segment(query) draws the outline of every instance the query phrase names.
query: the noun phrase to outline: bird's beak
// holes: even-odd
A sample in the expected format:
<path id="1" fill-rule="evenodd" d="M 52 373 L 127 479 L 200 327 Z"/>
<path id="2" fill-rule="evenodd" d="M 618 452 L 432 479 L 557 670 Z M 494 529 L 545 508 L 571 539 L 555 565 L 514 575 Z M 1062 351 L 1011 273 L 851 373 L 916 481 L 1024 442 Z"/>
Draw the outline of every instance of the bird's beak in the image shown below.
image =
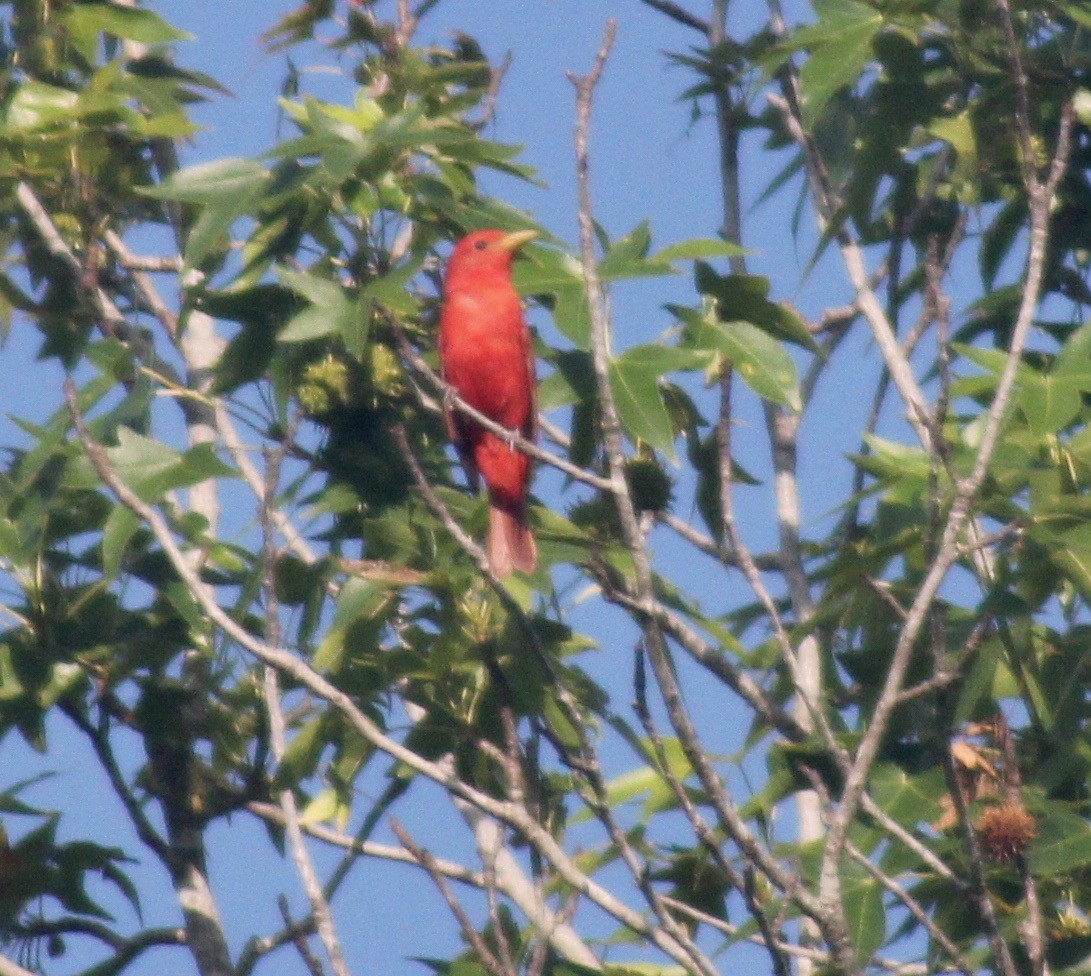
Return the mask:
<path id="1" fill-rule="evenodd" d="M 525 244 L 539 235 L 535 229 L 515 232 L 509 233 L 495 242 L 493 246 L 497 249 L 506 252 L 513 253 Z"/>

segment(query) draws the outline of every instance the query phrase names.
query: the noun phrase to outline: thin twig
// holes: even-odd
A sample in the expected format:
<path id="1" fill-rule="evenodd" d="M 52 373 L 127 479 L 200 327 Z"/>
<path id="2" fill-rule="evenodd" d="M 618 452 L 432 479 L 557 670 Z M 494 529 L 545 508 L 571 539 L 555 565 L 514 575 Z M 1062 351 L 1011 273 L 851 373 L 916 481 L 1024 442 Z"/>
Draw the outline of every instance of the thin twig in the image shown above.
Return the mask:
<path id="1" fill-rule="evenodd" d="M 725 855 L 721 845 L 674 770 L 666 751 L 662 738 L 655 726 L 646 699 L 643 650 L 637 648 L 634 665 L 635 709 L 655 754 L 660 773 L 666 780 L 699 841 L 732 887 L 744 895 L 749 912 L 759 927 L 762 936 L 754 940 L 768 949 L 776 976 L 789 976 L 790 967 L 786 956 L 779 947 L 784 943 L 776 932 L 760 902 L 753 894 L 753 888 Z M 664 898 L 664 905 L 671 906 Z"/>
<path id="2" fill-rule="evenodd" d="M 312 976 L 325 976 L 324 969 L 319 959 L 312 953 L 307 938 L 309 929 L 294 922 L 291 916 L 287 900 L 284 895 L 280 895 L 277 900 L 278 908 L 285 926 L 284 932 L 295 947 L 304 964 Z"/>
<path id="3" fill-rule="evenodd" d="M 907 891 L 895 880 L 875 864 L 852 843 L 847 842 L 846 851 L 852 860 L 860 866 L 887 891 L 899 900 L 914 918 L 951 960 L 955 968 L 965 976 L 976 976 L 977 970 L 945 933 L 932 919 L 927 910 Z"/>
<path id="4" fill-rule="evenodd" d="M 490 68 L 490 81 L 481 105 L 481 114 L 471 125 L 478 130 L 483 129 L 490 125 L 495 117 L 499 92 L 505 78 L 513 62 L 513 57 L 510 49 L 505 54 L 499 65 L 495 68 Z"/>
<path id="5" fill-rule="evenodd" d="M 577 95 L 577 122 L 575 134 L 579 224 L 582 266 L 591 319 L 591 346 L 600 416 L 600 428 L 624 539 L 634 563 L 637 599 L 643 601 L 655 592 L 649 554 L 626 482 L 624 442 L 610 380 L 609 323 L 598 269 L 590 185 L 589 135 L 593 94 L 601 77 L 616 34 L 616 23 L 609 21 L 590 73 L 583 77 L 568 73 Z M 644 631 L 648 655 L 670 719 L 687 759 L 693 766 L 722 827 L 741 849 L 743 855 L 777 887 L 784 891 L 795 888 L 792 878 L 753 834 L 739 814 L 726 785 L 701 746 L 693 722 L 686 709 L 661 630 L 654 619 L 645 622 Z M 802 911 L 821 923 L 826 920 L 816 900 L 801 889 L 794 894 Z"/>
<path id="6" fill-rule="evenodd" d="M 435 869 L 433 856 L 417 844 L 397 820 L 391 818 L 389 822 L 392 830 L 406 849 L 429 875 L 446 903 L 458 922 L 464 938 L 476 954 L 482 965 L 494 976 L 516 976 L 512 969 L 504 966 L 500 959 L 495 956 L 476 929 L 460 902 L 451 889 L 442 873 Z"/>
<path id="7" fill-rule="evenodd" d="M 295 795 L 289 787 L 280 791 L 279 802 L 284 815 L 284 825 L 299 876 L 310 905 L 317 933 L 326 953 L 335 976 L 350 976 L 333 920 L 332 913 L 301 831 Z M 279 645 L 281 639 L 280 608 L 276 593 L 275 570 L 278 554 L 270 513 L 275 507 L 281 468 L 289 437 L 277 450 L 266 453 L 266 475 L 261 500 L 260 518 L 262 534 L 261 566 L 263 595 L 265 602 L 265 638 L 271 645 Z M 282 761 L 287 748 L 286 727 L 280 700 L 280 689 L 276 670 L 266 666 L 263 677 L 263 689 L 273 757 L 278 764 Z"/>
<path id="8" fill-rule="evenodd" d="M 681 925 L 666 911 L 649 879 L 647 867 L 641 861 L 613 813 L 600 763 L 582 732 L 582 723 L 574 703 L 570 701 L 564 687 L 554 680 L 558 698 L 581 742 L 577 756 L 557 737 L 550 738 L 565 764 L 582 775 L 590 788 L 592 795 L 583 797 L 605 828 L 638 887 L 659 920 L 660 925 L 653 929 L 658 939 L 668 940 L 673 956 L 689 971 L 701 976 L 715 976 L 715 966 L 700 951 Z M 533 632 L 527 626 L 520 609 L 490 570 L 486 554 L 460 527 L 427 481 L 411 449 L 403 426 L 397 425 L 393 431 L 395 441 L 418 489 L 429 508 L 461 546 L 475 561 L 490 585 L 524 628 L 539 660 L 551 668 Z M 481 742 L 478 747 L 491 752 L 503 768 L 510 770 L 512 765 L 504 753 Z M 502 687 L 506 680 L 493 660 L 491 670 L 498 685 Z M 525 790 L 520 786 L 512 800 L 521 806 Z M 518 780 L 518 772 L 509 773 L 509 781 Z"/>
<path id="9" fill-rule="evenodd" d="M 261 937 L 254 936 L 248 940 L 241 953 L 235 968 L 234 976 L 249 976 L 257 965 L 265 956 L 290 943 L 297 945 L 300 938 L 314 933 L 314 919 L 309 915 L 304 919 L 297 921 L 288 920 L 281 930 L 269 936 Z"/>
<path id="10" fill-rule="evenodd" d="M 357 838 L 317 823 L 301 824 L 301 829 L 315 839 L 325 844 L 368 857 L 416 866 L 416 860 L 403 848 L 370 841 L 361 841 Z M 456 862 L 434 858 L 434 866 L 448 878 L 477 888 L 483 888 L 484 880 L 480 872 L 475 872 Z M 264 820 L 283 828 L 286 824 L 283 811 L 278 805 L 257 801 L 247 803 L 246 809 Z"/>
<path id="11" fill-rule="evenodd" d="M 892 378 L 907 407 L 907 417 L 925 448 L 930 449 L 932 439 L 927 401 L 912 371 L 911 365 L 899 345 L 895 333 L 873 288 L 862 250 L 847 228 L 841 225 L 835 235 L 852 285 L 856 292 L 858 306 L 867 321 Z M 815 142 L 803 127 L 800 114 L 797 81 L 789 71 L 782 82 L 784 97 L 771 93 L 767 96 L 770 104 L 780 112 L 790 133 L 803 154 L 813 195 L 816 201 L 820 226 L 834 219 L 838 209 L 833 188 L 825 171 Z"/>
<path id="12" fill-rule="evenodd" d="M 656 512 L 656 520 L 669 528 L 701 551 L 728 566 L 738 566 L 738 556 L 725 544 L 719 544 L 695 528 L 691 524 L 669 512 Z M 778 572 L 782 570 L 781 558 L 778 552 L 752 554 L 753 562 L 758 569 L 768 572 Z"/>
<path id="13" fill-rule="evenodd" d="M 404 332 L 396 322 L 389 320 L 402 356 L 415 373 L 424 378 L 429 385 L 443 397 L 444 402 L 508 443 L 514 448 L 542 463 L 553 467 L 575 479 L 604 491 L 614 491 L 613 483 L 561 457 L 539 447 L 516 430 L 507 428 L 481 413 L 461 398 L 453 387 L 448 384 L 434 372 L 412 346 Z"/>
<path id="14" fill-rule="evenodd" d="M 178 316 L 168 307 L 144 268 L 119 235 L 114 230 L 107 230 L 103 237 L 107 246 L 114 254 L 120 264 L 129 271 L 139 294 L 149 310 L 158 319 L 172 339 L 177 339 L 178 329 Z"/>
<path id="15" fill-rule="evenodd" d="M 583 872 L 545 827 L 517 805 L 500 800 L 460 779 L 454 771 L 422 756 L 385 733 L 350 697 L 285 648 L 269 645 L 236 622 L 219 606 L 186 558 L 164 517 L 127 487 L 112 468 L 103 448 L 91 439 L 78 404 L 75 385 L 70 380 L 65 382 L 65 396 L 79 439 L 101 481 L 121 503 L 141 518 L 149 527 L 168 560 L 209 620 L 242 648 L 261 661 L 294 680 L 343 714 L 351 726 L 371 745 L 521 833 L 553 867 L 560 878 L 622 924 L 651 941 L 680 964 L 689 958 L 669 937 L 623 901 Z"/>
<path id="16" fill-rule="evenodd" d="M 1016 976 L 1018 971 L 1006 941 L 1001 932 L 992 897 L 987 887 L 984 874 L 984 855 L 968 813 L 968 805 L 951 749 L 945 747 L 944 768 L 948 789 L 954 808 L 965 854 L 968 863 L 971 882 L 968 892 L 984 923 L 989 943 L 995 958 L 995 964 L 1005 976 Z"/>
<path id="17" fill-rule="evenodd" d="M 795 719 L 774 702 L 752 678 L 730 660 L 721 649 L 715 647 L 658 601 L 654 599 L 642 601 L 619 589 L 616 582 L 604 573 L 599 580 L 605 598 L 622 606 L 639 615 L 652 618 L 695 660 L 735 692 L 759 715 L 771 726 L 793 741 L 801 741 L 807 737 L 807 732 Z"/>
<path id="18" fill-rule="evenodd" d="M 102 726 L 96 728 L 82 711 L 66 700 L 61 701 L 62 710 L 87 738 L 105 772 L 113 790 L 126 811 L 141 842 L 158 857 L 164 865 L 170 864 L 171 854 L 169 845 L 153 826 L 128 785 L 114 754 L 109 738 L 108 729 Z M 108 719 L 103 714 L 101 720 L 104 724 Z"/>

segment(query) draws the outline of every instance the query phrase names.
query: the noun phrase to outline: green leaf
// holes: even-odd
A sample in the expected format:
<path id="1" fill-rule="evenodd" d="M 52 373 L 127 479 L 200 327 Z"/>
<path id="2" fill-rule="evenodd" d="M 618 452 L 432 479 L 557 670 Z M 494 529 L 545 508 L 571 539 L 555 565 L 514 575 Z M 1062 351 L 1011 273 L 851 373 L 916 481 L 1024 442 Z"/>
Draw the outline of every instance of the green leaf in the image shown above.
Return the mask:
<path id="1" fill-rule="evenodd" d="M 1031 531 L 1034 539 L 1047 547 L 1051 561 L 1063 571 L 1082 594 L 1085 600 L 1091 600 L 1091 524 L 1084 524 L 1060 533 L 1053 533 L 1036 527 Z"/>
<path id="2" fill-rule="evenodd" d="M 1052 803 L 1050 812 L 1039 820 L 1037 838 L 1031 847 L 1027 857 L 1028 866 L 1033 874 L 1044 877 L 1069 875 L 1075 869 L 1091 864 L 1091 832 L 1085 819 Z"/>
<path id="3" fill-rule="evenodd" d="M 118 504 L 111 511 L 104 526 L 101 545 L 103 572 L 108 579 L 116 578 L 120 570 L 121 563 L 129 543 L 141 524 L 140 518 L 128 508 Z"/>
<path id="4" fill-rule="evenodd" d="M 188 487 L 213 478 L 232 476 L 234 471 L 217 458 L 212 444 L 202 444 L 181 453 L 165 444 L 137 433 L 124 426 L 118 429 L 118 446 L 107 449 L 107 456 L 118 475 L 133 491 L 147 500 L 156 500 L 171 490 Z"/>
<path id="5" fill-rule="evenodd" d="M 287 745 L 276 772 L 278 788 L 292 788 L 306 777 L 312 774 L 327 740 L 322 734 L 329 727 L 321 715 L 305 723 Z"/>
<path id="6" fill-rule="evenodd" d="M 994 288 L 996 276 L 1002 264 L 1010 252 L 1025 222 L 1027 215 L 1024 199 L 1020 198 L 1006 204 L 983 231 L 979 260 L 982 280 L 988 292 Z"/>
<path id="7" fill-rule="evenodd" d="M 137 188 L 140 193 L 158 199 L 171 200 L 204 206 L 190 231 L 186 244 L 184 259 L 188 267 L 199 266 L 208 256 L 227 247 L 229 229 L 239 217 L 248 212 L 267 184 L 270 174 L 261 164 L 251 160 L 229 158 L 196 165 L 174 173 L 157 186 Z"/>
<path id="8" fill-rule="evenodd" d="M 157 198 L 195 204 L 216 205 L 231 204 L 241 199 L 251 199 L 254 193 L 264 187 L 270 175 L 267 169 L 256 161 L 239 158 L 226 158 L 199 164 L 175 172 L 157 186 L 137 188 L 145 195 Z M 235 207 L 235 212 L 242 212 Z"/>
<path id="9" fill-rule="evenodd" d="M 977 347 L 959 343 L 952 343 L 952 349 L 965 358 L 987 370 L 996 376 L 1000 375 L 1006 367 L 1008 353 L 1002 350 Z M 1025 372 L 1028 367 L 1021 363 L 1017 369 L 1021 372 Z"/>
<path id="10" fill-rule="evenodd" d="M 584 285 L 581 283 L 575 286 L 556 290 L 552 311 L 554 321 L 559 331 L 567 337 L 577 349 L 586 350 L 590 348 L 591 323 L 590 309 Z"/>
<path id="11" fill-rule="evenodd" d="M 421 267 L 423 260 L 418 258 L 406 262 L 383 275 L 368 281 L 360 291 L 361 298 L 376 302 L 392 312 L 407 316 L 417 315 L 419 311 L 419 303 L 410 290 L 410 283 Z"/>
<path id="12" fill-rule="evenodd" d="M 671 262 L 720 257 L 735 257 L 747 254 L 748 250 L 735 244 L 718 239 L 710 238 L 695 238 L 682 241 L 665 248 L 655 256 L 655 260 Z"/>
<path id="13" fill-rule="evenodd" d="M 819 21 L 798 31 L 792 41 L 794 48 L 806 47 L 811 53 L 800 73 L 803 101 L 803 122 L 809 127 L 813 126 L 832 96 L 840 90 L 856 83 L 866 65 L 873 60 L 872 42 L 883 25 L 883 18 L 873 7 L 855 0 L 814 0 L 813 7 Z"/>
<path id="14" fill-rule="evenodd" d="M 346 638 L 358 620 L 376 618 L 387 604 L 390 593 L 379 583 L 354 577 L 347 581 L 338 598 L 334 619 L 329 630 L 314 654 L 312 663 L 316 670 L 333 673 L 337 672 L 344 664 L 347 643 Z"/>
<path id="15" fill-rule="evenodd" d="M 32 80 L 24 83 L 17 90 L 8 108 L 6 123 L 8 128 L 18 130 L 31 130 L 71 118 L 80 98 L 76 92 L 37 81 Z"/>
<path id="16" fill-rule="evenodd" d="M 330 317 L 326 310 L 322 308 L 312 306 L 305 309 L 292 318 L 277 335 L 277 340 L 286 343 L 306 342 L 334 334 L 338 331 L 338 323 Z"/>
<path id="17" fill-rule="evenodd" d="M 770 283 L 767 277 L 739 274 L 721 275 L 705 262 L 697 261 L 694 267 L 695 284 L 699 292 L 716 300 L 716 309 L 722 321 L 746 321 L 777 339 L 790 342 L 817 354 L 819 349 L 806 325 L 793 310 L 768 298 Z"/>
<path id="18" fill-rule="evenodd" d="M 582 270 L 578 261 L 568 253 L 557 249 L 531 244 L 520 249 L 520 259 L 513 264 L 513 281 L 518 291 L 524 295 L 548 294 L 561 289 L 583 284 Z"/>
<path id="19" fill-rule="evenodd" d="M 102 2 L 83 2 L 74 5 L 62 16 L 67 29 L 79 38 L 85 38 L 101 32 L 123 39 L 151 45 L 194 40 L 194 35 L 174 27 L 152 10 Z"/>
<path id="20" fill-rule="evenodd" d="M 1091 28 L 1091 7 L 1087 4 L 1086 0 L 1075 0 L 1075 2 L 1065 2 L 1062 8 L 1065 14 L 1070 17 L 1077 23 L 1087 28 Z"/>
<path id="21" fill-rule="evenodd" d="M 340 803 L 336 789 L 328 788 L 321 792 L 304 807 L 299 816 L 299 825 L 304 826 L 325 822 L 331 820 L 337 815 Z"/>
<path id="22" fill-rule="evenodd" d="M 1078 388 L 1086 392 L 1091 392 L 1091 324 L 1086 324 L 1069 334 L 1050 371 L 1050 375 L 1058 379 L 1062 378 L 1069 379 L 1078 384 Z"/>
<path id="23" fill-rule="evenodd" d="M 911 776 L 903 769 L 895 765 L 883 763 L 877 766 L 872 775 L 871 781 L 875 798 L 882 809 L 900 823 L 909 826 L 924 822 L 931 823 L 938 819 L 942 812 L 940 799 L 947 790 L 943 774 L 938 770 Z"/>
<path id="24" fill-rule="evenodd" d="M 646 220 L 628 235 L 614 241 L 599 262 L 598 271 L 600 279 L 604 282 L 629 278 L 641 278 L 673 274 L 677 271 L 671 264 L 660 257 L 650 259 L 647 257 L 650 246 L 650 226 Z"/>
<path id="25" fill-rule="evenodd" d="M 556 249 L 533 245 L 522 249 L 520 258 L 513 267 L 513 283 L 521 295 L 541 297 L 551 309 L 556 326 L 578 349 L 587 350 L 590 344 L 590 316 L 581 266 L 571 255 Z"/>
<path id="26" fill-rule="evenodd" d="M 1088 382 L 1087 378 L 1058 376 L 1043 374 L 1027 369 L 1022 372 L 1016 391 L 1016 401 L 1024 415 L 1032 432 L 1040 436 L 1053 434 L 1067 426 L 1076 418 L 1082 408 L 1081 389 Z"/>
<path id="27" fill-rule="evenodd" d="M 724 322 L 707 313 L 703 314 L 694 309 L 673 309 L 687 324 L 685 336 L 688 344 L 697 349 L 717 352 L 732 364 L 740 376 L 758 395 L 796 411 L 802 410 L 802 400 L 795 363 L 780 343 L 761 330 L 747 322 Z"/>
<path id="28" fill-rule="evenodd" d="M 660 376 L 670 372 L 707 369 L 713 362 L 713 355 L 707 351 L 655 343 L 637 345 L 627 350 L 620 359 L 633 366 L 647 369 Z"/>
<path id="29" fill-rule="evenodd" d="M 883 891 L 878 882 L 862 874 L 861 868 L 861 876 L 844 884 L 843 896 L 844 912 L 849 925 L 849 935 L 860 961 L 865 962 L 886 942 L 886 917 L 882 899 Z"/>
<path id="30" fill-rule="evenodd" d="M 287 343 L 307 341 L 333 334 L 339 334 L 346 337 L 355 345 L 359 337 L 359 324 L 364 312 L 359 303 L 350 302 L 339 283 L 309 273 L 280 268 L 277 273 L 285 285 L 309 301 L 311 305 L 293 317 L 278 334 L 278 341 Z"/>
<path id="31" fill-rule="evenodd" d="M 633 358 L 627 354 L 609 363 L 609 375 L 620 422 L 633 441 L 639 439 L 672 456 L 675 432 L 659 389 L 659 370 L 639 355 Z"/>
<path id="32" fill-rule="evenodd" d="M 226 252 L 230 245 L 229 231 L 234 222 L 243 214 L 245 207 L 240 199 L 223 205 L 213 205 L 205 207 L 191 227 L 187 237 L 183 254 L 184 263 L 189 268 L 199 267 L 212 254 Z"/>
<path id="33" fill-rule="evenodd" d="M 952 182 L 972 188 L 976 186 L 979 174 L 977 141 L 970 110 L 967 109 L 957 115 L 940 118 L 933 121 L 927 130 L 934 136 L 948 143 L 955 151 L 957 155 L 952 176 Z M 976 200 L 976 191 L 973 195 Z"/>

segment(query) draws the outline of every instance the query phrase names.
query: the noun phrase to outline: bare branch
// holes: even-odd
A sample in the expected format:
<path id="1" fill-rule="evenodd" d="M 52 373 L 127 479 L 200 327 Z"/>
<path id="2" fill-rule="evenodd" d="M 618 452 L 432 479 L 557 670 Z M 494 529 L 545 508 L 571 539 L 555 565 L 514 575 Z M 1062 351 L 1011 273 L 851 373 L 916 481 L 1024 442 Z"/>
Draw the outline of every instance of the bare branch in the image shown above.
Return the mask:
<path id="1" fill-rule="evenodd" d="M 278 908 L 285 925 L 283 932 L 287 938 L 294 946 L 311 976 L 325 976 L 324 969 L 319 959 L 312 953 L 307 938 L 311 931 L 310 927 L 300 926 L 294 922 L 291 916 L 287 899 L 284 895 L 280 895 L 277 900 Z"/>
<path id="2" fill-rule="evenodd" d="M 725 855 L 721 845 L 674 770 L 647 705 L 643 654 L 639 647 L 635 655 L 635 698 L 634 707 L 654 751 L 661 775 L 665 777 L 676 799 L 702 845 L 729 883 L 746 898 L 748 909 L 758 925 L 762 937 L 754 940 L 768 949 L 776 976 L 789 976 L 790 967 L 786 957 L 779 947 L 782 943 L 761 903 L 753 894 L 753 887 Z M 669 907 L 679 903 L 661 896 L 663 903 Z M 753 868 L 747 867 L 746 871 L 752 873 Z"/>
<path id="3" fill-rule="evenodd" d="M 428 873 L 451 911 L 458 921 L 463 936 L 473 949 L 482 965 L 494 976 L 517 976 L 512 968 L 504 965 L 491 951 L 469 918 L 461 904 L 452 891 L 442 873 L 434 868 L 432 855 L 419 846 L 397 820 L 392 818 L 389 823 L 392 830 L 406 849 Z"/>
<path id="4" fill-rule="evenodd" d="M 899 344 L 890 322 L 873 288 L 861 248 L 846 228 L 842 225 L 835 235 L 852 285 L 857 294 L 856 303 L 867 321 L 893 380 L 907 407 L 907 417 L 925 448 L 930 450 L 932 441 L 931 422 L 926 399 Z M 789 131 L 803 154 L 821 225 L 834 218 L 837 208 L 831 184 L 825 173 L 817 147 L 802 125 L 795 77 L 788 73 L 783 80 L 784 98 L 771 93 L 767 99 L 782 115 Z"/>
<path id="5" fill-rule="evenodd" d="M 510 50 L 505 53 L 500 65 L 495 68 L 490 68 L 490 82 L 483 101 L 481 114 L 471 125 L 478 130 L 486 128 L 494 120 L 497 106 L 497 101 L 500 89 L 514 59 Z"/>
<path id="6" fill-rule="evenodd" d="M 117 797 L 126 811 L 141 842 L 158 857 L 163 864 L 169 864 L 170 852 L 166 839 L 162 838 L 148 819 L 125 779 L 114 755 L 107 728 L 101 724 L 98 728 L 72 703 L 62 700 L 61 705 L 63 711 L 88 739 Z M 104 715 L 101 722 L 108 722 Z"/>
<path id="7" fill-rule="evenodd" d="M 604 574 L 598 578 L 605 598 L 622 606 L 641 616 L 651 618 L 693 658 L 735 692 L 771 726 L 791 740 L 798 741 L 806 738 L 807 732 L 798 722 L 771 700 L 756 682 L 728 658 L 722 650 L 712 645 L 692 628 L 654 598 L 642 601 L 619 589 L 613 580 Z"/>
<path id="8" fill-rule="evenodd" d="M 393 319 L 389 320 L 402 356 L 417 374 L 421 376 L 456 410 L 530 457 L 555 468 L 575 479 L 604 491 L 614 491 L 613 482 L 573 464 L 566 459 L 544 450 L 522 436 L 521 432 L 507 428 L 481 413 L 461 398 L 455 389 L 441 379 L 424 361 L 412 346 L 404 332 Z"/>
<path id="9" fill-rule="evenodd" d="M 568 749 L 559 741 L 554 742 L 563 759 L 586 778 L 594 793 L 587 801 L 608 832 L 645 898 L 656 912 L 662 926 L 653 929 L 663 939 L 669 940 L 673 957 L 689 970 L 711 976 L 715 970 L 710 961 L 706 960 L 689 938 L 684 929 L 671 919 L 657 902 L 658 895 L 647 881 L 647 871 L 639 862 L 623 831 L 616 822 L 606 797 L 605 782 L 597 760 L 581 736 L 581 751 L 578 757 L 571 756 Z M 393 431 L 395 441 L 417 487 L 429 508 L 477 565 L 496 593 L 522 623 L 522 615 L 501 582 L 491 573 L 486 553 L 457 523 L 427 481 L 410 447 L 404 428 L 399 424 Z M 578 712 L 562 693 L 558 698 L 568 713 L 572 727 L 578 731 L 582 726 Z M 535 641 L 533 632 L 527 629 L 535 653 L 544 664 L 547 660 Z M 557 690 L 563 693 L 563 688 L 558 682 Z"/>
<path id="10" fill-rule="evenodd" d="M 738 556 L 728 546 L 718 544 L 711 538 L 703 534 L 686 521 L 669 512 L 656 512 L 656 520 L 669 528 L 701 551 L 728 566 L 738 566 Z M 755 566 L 763 571 L 776 572 L 782 569 L 779 553 L 772 552 L 752 556 Z"/>
<path id="11" fill-rule="evenodd" d="M 120 236 L 114 230 L 107 230 L 104 236 L 105 244 L 115 255 L 121 265 L 130 271 L 133 282 L 149 311 L 158 319 L 172 339 L 177 339 L 178 327 L 178 317 L 166 304 L 158 290 L 146 272 Z"/>
<path id="12" fill-rule="evenodd" d="M 182 928 L 158 928 L 146 930 L 128 938 L 118 939 L 114 947 L 115 955 L 108 959 L 84 971 L 80 976 L 116 976 L 125 970 L 127 966 L 149 949 L 166 946 L 185 946 L 187 942 L 187 931 Z"/>
<path id="13" fill-rule="evenodd" d="M 301 829 L 314 838 L 326 844 L 349 851 L 353 851 L 368 857 L 416 866 L 416 861 L 405 849 L 369 841 L 360 841 L 353 837 L 320 824 L 309 823 L 301 825 Z M 445 877 L 479 888 L 483 887 L 484 881 L 480 873 L 472 871 L 457 862 L 434 859 L 433 864 Z M 283 811 L 280 807 L 273 804 L 255 801 L 247 804 L 247 810 L 269 822 L 284 828 L 286 822 Z"/>
<path id="14" fill-rule="evenodd" d="M 648 552 L 626 483 L 622 432 L 610 383 L 609 326 L 597 264 L 589 176 L 589 134 L 593 96 L 616 35 L 616 24 L 608 22 L 602 44 L 587 77 L 567 74 L 577 92 L 577 123 L 575 133 L 580 237 L 583 270 L 591 317 L 591 344 L 600 412 L 600 427 L 618 511 L 626 544 L 634 561 L 637 599 L 644 601 L 654 593 L 653 577 Z M 701 747 L 693 723 L 686 709 L 660 627 L 653 618 L 643 627 L 648 655 L 670 719 L 684 751 L 704 787 L 722 828 L 737 844 L 745 857 L 780 890 L 792 890 L 801 909 L 821 923 L 825 921 L 816 899 L 794 884 L 794 880 L 750 831 L 733 802 L 723 780 Z"/>
<path id="15" fill-rule="evenodd" d="M 656 926 L 580 870 L 548 830 L 531 817 L 523 807 L 496 798 L 469 785 L 449 769 L 418 754 L 387 735 L 352 699 L 288 650 L 263 642 L 236 622 L 219 606 L 186 558 L 162 515 L 132 492 L 114 472 L 102 447 L 90 438 L 76 396 L 75 385 L 70 380 L 65 382 L 65 397 L 80 441 L 100 479 L 115 497 L 148 525 L 172 566 L 211 622 L 261 662 L 274 667 L 337 709 L 367 742 L 456 795 L 517 830 L 532 844 L 566 882 L 628 928 L 648 939 L 682 965 L 689 956 Z"/>
<path id="16" fill-rule="evenodd" d="M 96 284 L 88 282 L 83 264 L 65 240 L 48 212 L 27 183 L 21 181 L 16 188 L 16 199 L 21 209 L 52 256 L 63 264 L 90 302 L 105 332 L 139 344 L 143 353 L 148 352 L 136 329 L 131 326 L 107 293 Z"/>
<path id="17" fill-rule="evenodd" d="M 306 935 L 312 934 L 314 930 L 314 918 L 310 915 L 299 921 L 287 921 L 284 928 L 272 935 L 263 937 L 252 936 L 243 948 L 235 968 L 235 976 L 248 976 L 264 957 L 290 943 L 297 945 L 297 940 Z"/>
<path id="18" fill-rule="evenodd" d="M 350 976 L 334 923 L 331 910 L 303 837 L 294 793 L 288 788 L 280 791 L 279 800 L 283 813 L 285 830 L 293 853 L 297 871 L 308 899 L 318 935 L 323 945 L 335 976 Z M 261 583 L 266 606 L 265 619 L 266 639 L 275 646 L 280 643 L 280 606 L 276 595 L 275 568 L 278 555 L 270 513 L 274 506 L 287 439 L 279 450 L 266 453 L 266 476 L 261 501 L 260 521 L 262 530 Z M 275 669 L 266 667 L 263 676 L 263 689 L 273 757 L 279 765 L 287 749 L 285 719 L 281 708 L 279 682 Z"/>
<path id="19" fill-rule="evenodd" d="M 928 932 L 930 936 L 952 961 L 956 969 L 965 976 L 976 976 L 977 970 L 937 924 L 933 920 L 926 909 L 896 881 L 878 867 L 850 841 L 846 846 L 846 853 L 886 890 L 900 901 L 919 924 Z"/>

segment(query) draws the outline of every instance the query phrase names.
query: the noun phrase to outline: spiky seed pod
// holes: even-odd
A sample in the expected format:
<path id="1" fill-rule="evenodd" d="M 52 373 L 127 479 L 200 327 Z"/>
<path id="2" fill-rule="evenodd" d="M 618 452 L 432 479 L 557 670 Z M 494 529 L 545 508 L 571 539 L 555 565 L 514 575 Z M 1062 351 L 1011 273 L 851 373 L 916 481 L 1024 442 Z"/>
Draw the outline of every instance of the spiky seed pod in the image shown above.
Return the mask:
<path id="1" fill-rule="evenodd" d="M 1021 803 L 1006 803 L 988 808 L 980 815 L 975 825 L 985 854 L 996 862 L 1009 863 L 1024 855 L 1037 834 L 1037 824 L 1035 819 Z"/>
<path id="2" fill-rule="evenodd" d="M 303 374 L 303 380 L 297 390 L 297 394 L 301 407 L 308 416 L 313 417 L 324 414 L 347 403 L 349 394 L 349 372 L 345 363 L 328 355 L 324 360 L 306 365 Z"/>
<path id="3" fill-rule="evenodd" d="M 668 509 L 672 501 L 673 485 L 669 476 L 650 453 L 643 455 L 639 455 L 626 462 L 625 473 L 635 509 L 639 512 L 660 512 Z"/>

